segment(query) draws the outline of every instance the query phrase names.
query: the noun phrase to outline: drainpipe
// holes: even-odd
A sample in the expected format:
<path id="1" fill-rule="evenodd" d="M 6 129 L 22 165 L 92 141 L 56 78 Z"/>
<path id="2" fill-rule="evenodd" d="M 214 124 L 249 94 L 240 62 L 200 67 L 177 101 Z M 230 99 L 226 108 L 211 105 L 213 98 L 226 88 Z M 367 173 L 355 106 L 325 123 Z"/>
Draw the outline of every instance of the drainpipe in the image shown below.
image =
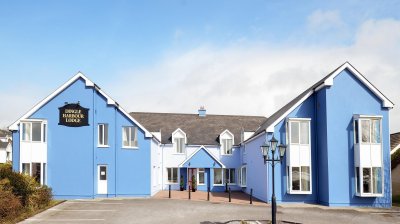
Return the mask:
<path id="1" fill-rule="evenodd" d="M 93 152 L 92 167 L 92 171 L 93 175 L 92 177 L 93 193 L 92 197 L 94 198 L 96 193 L 95 186 L 95 181 L 97 178 L 96 174 L 96 170 L 94 166 L 95 164 L 95 130 L 96 126 L 95 121 L 95 115 L 96 111 L 95 104 L 95 99 L 96 87 L 93 87 L 93 97 L 92 99 L 93 103 L 92 107 L 93 111 L 92 113 L 93 118 L 92 125 L 93 132 L 92 133 L 92 143 L 93 147 L 92 148 Z"/>
<path id="2" fill-rule="evenodd" d="M 115 126 L 114 135 L 114 153 L 115 151 L 114 162 L 115 178 L 114 183 L 115 181 L 115 186 L 114 193 L 116 198 L 117 196 L 117 107 L 115 107 L 114 116 L 114 122 Z"/>

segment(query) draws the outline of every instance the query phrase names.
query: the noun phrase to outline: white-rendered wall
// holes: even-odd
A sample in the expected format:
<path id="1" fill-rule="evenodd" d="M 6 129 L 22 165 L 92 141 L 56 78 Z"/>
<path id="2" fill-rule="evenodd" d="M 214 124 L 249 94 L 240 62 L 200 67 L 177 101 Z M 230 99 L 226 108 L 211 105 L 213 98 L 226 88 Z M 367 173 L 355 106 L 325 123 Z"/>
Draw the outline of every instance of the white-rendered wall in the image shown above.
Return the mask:
<path id="1" fill-rule="evenodd" d="M 0 163 L 6 163 L 6 149 L 4 148 L 0 148 Z"/>
<path id="2" fill-rule="evenodd" d="M 151 144 L 151 195 L 153 195 L 157 193 L 157 192 L 161 190 L 162 183 L 161 179 L 162 175 L 162 152 L 158 142 L 156 140 L 152 139 Z"/>

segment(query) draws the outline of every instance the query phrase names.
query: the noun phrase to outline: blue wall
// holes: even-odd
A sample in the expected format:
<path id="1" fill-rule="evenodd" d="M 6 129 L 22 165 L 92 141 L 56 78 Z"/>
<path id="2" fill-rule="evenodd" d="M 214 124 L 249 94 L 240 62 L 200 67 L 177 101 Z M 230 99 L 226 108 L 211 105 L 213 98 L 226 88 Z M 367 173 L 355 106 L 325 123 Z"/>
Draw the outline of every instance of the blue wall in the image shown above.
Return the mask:
<path id="1" fill-rule="evenodd" d="M 389 135 L 389 118 L 388 109 L 382 107 L 382 101 L 376 97 L 373 93 L 347 70 L 343 70 L 334 80 L 334 85 L 326 90 L 327 138 L 325 142 L 329 160 L 327 165 L 328 173 L 329 197 L 327 201 L 321 199 L 321 202 L 332 206 L 355 205 L 366 206 L 391 207 L 390 179 L 390 158 Z M 355 196 L 354 157 L 353 121 L 352 119 L 354 114 L 375 115 L 379 115 L 383 116 L 382 124 L 384 169 L 384 184 L 385 186 L 384 197 L 359 197 Z"/>
<path id="2" fill-rule="evenodd" d="M 48 158 L 47 165 L 48 169 L 47 184 L 53 189 L 53 193 L 56 198 L 92 198 L 97 196 L 97 165 L 107 165 L 108 194 L 101 196 L 113 197 L 117 195 L 132 196 L 149 196 L 151 191 L 150 162 L 150 138 L 145 138 L 143 130 L 138 128 L 139 149 L 122 149 L 122 126 L 134 126 L 136 125 L 114 106 L 108 105 L 107 100 L 92 87 L 86 87 L 84 79 L 79 79 L 34 113 L 30 118 L 46 119 L 48 123 Z M 58 125 L 59 113 L 58 107 L 63 106 L 65 102 L 72 103 L 80 102 L 81 106 L 89 108 L 89 126 L 78 127 L 74 128 Z M 108 123 L 109 136 L 109 147 L 101 148 L 97 147 L 98 137 L 97 127 L 98 123 Z M 13 158 L 18 161 L 18 146 Z M 19 170 L 16 164 L 13 169 Z"/>

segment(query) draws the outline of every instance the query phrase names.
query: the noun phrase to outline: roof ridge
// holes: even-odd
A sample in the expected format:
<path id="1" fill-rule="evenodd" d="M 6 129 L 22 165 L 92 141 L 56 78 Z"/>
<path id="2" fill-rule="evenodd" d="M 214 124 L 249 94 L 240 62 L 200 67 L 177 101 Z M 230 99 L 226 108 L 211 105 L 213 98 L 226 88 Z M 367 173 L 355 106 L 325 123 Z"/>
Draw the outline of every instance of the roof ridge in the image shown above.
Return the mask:
<path id="1" fill-rule="evenodd" d="M 129 112 L 129 114 L 133 113 L 134 114 L 154 114 L 171 115 L 193 115 L 198 116 L 198 114 L 192 113 L 176 113 L 158 112 Z M 240 117 L 254 117 L 263 118 L 267 118 L 267 117 L 260 115 L 235 115 L 217 114 L 208 114 L 205 116 L 223 116 Z"/>

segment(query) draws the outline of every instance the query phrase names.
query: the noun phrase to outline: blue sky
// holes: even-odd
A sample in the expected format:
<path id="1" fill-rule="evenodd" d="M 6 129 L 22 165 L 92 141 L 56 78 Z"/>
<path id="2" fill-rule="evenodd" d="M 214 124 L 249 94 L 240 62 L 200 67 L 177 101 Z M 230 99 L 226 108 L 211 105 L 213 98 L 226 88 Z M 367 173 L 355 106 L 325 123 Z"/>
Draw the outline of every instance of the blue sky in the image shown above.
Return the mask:
<path id="1" fill-rule="evenodd" d="M 7 96 L 10 110 L 0 112 L 0 126 L 4 128 L 80 70 L 130 111 L 147 111 L 195 113 L 199 105 L 204 105 L 210 113 L 227 114 L 270 115 L 310 85 L 344 62 L 349 61 L 395 103 L 400 102 L 400 92 L 394 83 L 400 80 L 398 60 L 400 56 L 400 3 L 395 1 L 187 1 L 0 1 L 0 75 L 3 81 L 1 96 Z M 400 131 L 400 112 L 396 108 L 392 112 L 392 131 Z M 242 104 L 250 99 L 255 103 Z M 279 87 L 271 87 L 270 83 L 275 83 Z"/>

